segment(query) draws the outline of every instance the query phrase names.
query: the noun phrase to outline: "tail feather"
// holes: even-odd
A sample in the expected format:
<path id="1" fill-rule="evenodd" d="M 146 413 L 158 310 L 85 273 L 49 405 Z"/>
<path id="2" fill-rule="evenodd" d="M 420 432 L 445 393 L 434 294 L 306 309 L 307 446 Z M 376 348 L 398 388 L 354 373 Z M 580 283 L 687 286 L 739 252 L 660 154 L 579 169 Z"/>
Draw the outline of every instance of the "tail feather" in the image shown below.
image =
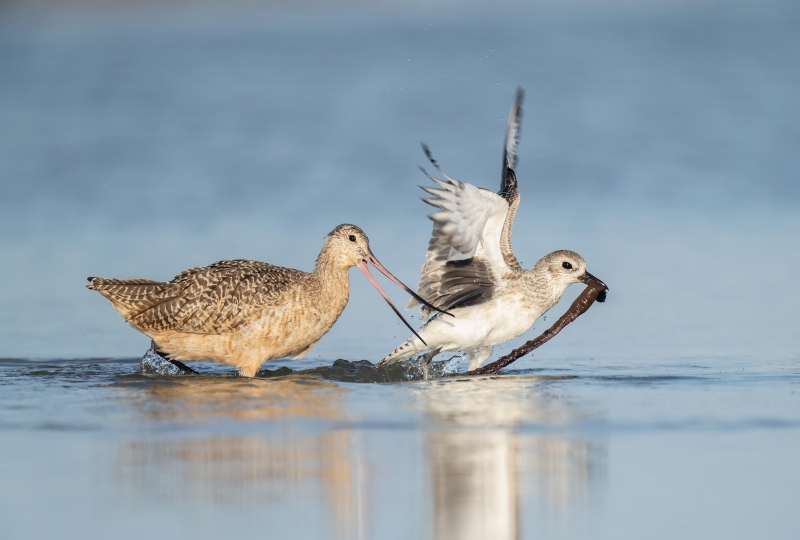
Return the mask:
<path id="1" fill-rule="evenodd" d="M 413 336 L 380 361 L 377 366 L 383 366 L 403 360 L 428 349 L 416 336 Z"/>
<path id="2" fill-rule="evenodd" d="M 90 276 L 88 289 L 97 291 L 109 300 L 113 307 L 127 319 L 132 315 L 157 302 L 165 295 L 167 283 L 144 279 L 109 279 Z"/>
<path id="3" fill-rule="evenodd" d="M 131 291 L 129 292 L 146 290 L 151 290 L 157 287 L 163 287 L 165 283 L 152 280 L 136 278 L 118 279 L 111 279 L 96 277 L 88 277 L 90 284 L 86 286 L 88 289 L 100 291 L 112 291 L 116 292 Z"/>

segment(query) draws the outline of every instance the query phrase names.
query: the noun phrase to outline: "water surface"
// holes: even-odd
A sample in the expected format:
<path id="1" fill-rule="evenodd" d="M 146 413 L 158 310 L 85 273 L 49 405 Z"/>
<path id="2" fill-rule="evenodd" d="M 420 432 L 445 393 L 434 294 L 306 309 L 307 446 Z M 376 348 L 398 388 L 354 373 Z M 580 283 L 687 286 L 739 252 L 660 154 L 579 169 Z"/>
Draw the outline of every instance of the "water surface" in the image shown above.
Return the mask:
<path id="1" fill-rule="evenodd" d="M 3 361 L 0 365 L 0 412 L 3 527 L 11 539 L 58 536 L 65 526 L 79 536 L 133 538 L 174 532 L 208 539 L 229 533 L 308 538 L 614 538 L 643 535 L 667 539 L 702 531 L 708 537 L 745 538 L 762 535 L 789 539 L 799 532 L 793 511 L 800 484 L 795 458 L 800 446 L 800 362 L 737 362 L 725 358 L 701 363 L 677 361 L 646 366 L 563 359 L 557 368 L 523 368 L 496 377 L 456 378 L 388 384 L 346 382 L 316 375 L 309 360 L 292 365 L 300 370 L 285 376 L 246 380 L 205 364 L 209 374 L 192 377 L 138 376 L 136 361 Z"/>

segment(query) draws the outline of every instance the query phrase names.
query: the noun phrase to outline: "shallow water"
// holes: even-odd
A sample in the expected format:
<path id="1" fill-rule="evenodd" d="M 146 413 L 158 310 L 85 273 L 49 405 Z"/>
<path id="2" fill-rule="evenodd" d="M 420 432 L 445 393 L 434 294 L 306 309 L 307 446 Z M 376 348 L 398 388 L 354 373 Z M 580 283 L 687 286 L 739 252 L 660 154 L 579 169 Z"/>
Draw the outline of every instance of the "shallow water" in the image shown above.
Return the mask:
<path id="1" fill-rule="evenodd" d="M 244 2 L 227 11 L 178 6 L 168 12 L 151 9 L 93 12 L 64 5 L 7 3 L 0 6 L 0 491 L 0 538 L 107 537 L 434 538 L 799 538 L 800 362 L 799 289 L 800 171 L 800 13 L 795 2 L 605 2 L 602 8 L 574 0 L 556 5 L 408 5 L 309 4 L 309 11 Z M 424 140 L 448 174 L 496 190 L 505 117 L 517 84 L 526 90 L 518 172 L 522 197 L 512 243 L 524 267 L 552 249 L 576 249 L 610 288 L 610 295 L 532 355 L 493 377 L 406 380 L 403 371 L 384 373 L 371 366 L 409 335 L 363 278 L 353 273 L 351 300 L 337 324 L 302 361 L 268 363 L 256 380 L 239 379 L 221 365 L 193 364 L 203 375 L 169 378 L 135 373 L 150 341 L 128 327 L 98 294 L 84 289 L 86 276 L 169 278 L 186 268 L 228 258 L 249 258 L 309 270 L 325 234 L 342 221 L 362 225 L 379 260 L 411 286 L 422 265 L 430 227 L 419 189 Z M 580 292 L 576 286 L 530 333 L 496 349 L 493 359 L 546 329 Z M 399 305 L 405 296 L 386 287 Z"/>
<path id="2" fill-rule="evenodd" d="M 800 440 L 800 361 L 742 362 L 721 358 L 700 363 L 675 360 L 660 364 L 614 364 L 561 359 L 556 366 L 515 370 L 499 377 L 456 378 L 400 383 L 355 383 L 303 360 L 291 366 L 299 371 L 283 376 L 243 380 L 209 364 L 199 367 L 213 374 L 185 377 L 137 376 L 137 361 L 90 360 L 37 362 L 8 360 L 0 363 L 0 410 L 3 529 L 10 538 L 54 537 L 67 528 L 76 536 L 133 538 L 174 533 L 212 539 L 231 532 L 298 538 L 613 538 L 636 536 L 675 538 L 701 531 L 707 538 L 792 538 L 800 531 L 793 512 L 800 493 L 800 470 L 795 466 Z"/>

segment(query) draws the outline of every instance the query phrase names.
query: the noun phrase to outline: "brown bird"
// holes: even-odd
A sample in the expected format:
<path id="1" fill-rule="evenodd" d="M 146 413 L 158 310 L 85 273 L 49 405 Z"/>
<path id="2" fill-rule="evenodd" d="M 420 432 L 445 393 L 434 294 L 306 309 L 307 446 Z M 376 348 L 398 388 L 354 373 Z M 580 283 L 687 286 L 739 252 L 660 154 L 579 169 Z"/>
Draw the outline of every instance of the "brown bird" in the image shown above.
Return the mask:
<path id="1" fill-rule="evenodd" d="M 87 288 L 101 292 L 129 324 L 152 339 L 158 352 L 172 361 L 212 360 L 235 367 L 242 376 L 254 377 L 263 362 L 272 359 L 303 356 L 330 330 L 346 306 L 349 296 L 348 269 L 357 265 L 405 324 L 412 329 L 368 270 L 368 262 L 422 303 L 436 309 L 393 276 L 372 254 L 366 234 L 357 226 L 343 223 L 328 234 L 317 259 L 314 271 L 310 273 L 251 260 L 220 261 L 207 266 L 186 270 L 167 283 L 143 279 L 110 279 L 90 277 Z"/>

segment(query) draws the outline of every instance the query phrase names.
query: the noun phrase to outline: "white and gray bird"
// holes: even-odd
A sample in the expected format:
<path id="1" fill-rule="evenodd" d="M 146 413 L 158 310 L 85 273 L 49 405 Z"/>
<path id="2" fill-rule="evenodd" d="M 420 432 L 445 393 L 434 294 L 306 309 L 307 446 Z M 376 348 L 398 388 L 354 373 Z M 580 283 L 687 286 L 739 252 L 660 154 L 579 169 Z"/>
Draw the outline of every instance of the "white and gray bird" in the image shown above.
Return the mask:
<path id="1" fill-rule="evenodd" d="M 433 229 L 417 293 L 441 310 L 453 315 L 432 314 L 431 309 L 423 305 L 421 312 L 427 322 L 419 331 L 382 360 L 379 366 L 399 361 L 425 351 L 424 364 L 425 368 L 436 354 L 447 351 L 464 351 L 469 354 L 469 370 L 477 368 L 489 358 L 494 346 L 519 336 L 530 328 L 534 322 L 557 303 L 570 284 L 598 279 L 586 271 L 586 261 L 574 251 L 560 250 L 545 255 L 529 271 L 521 267 L 511 248 L 512 225 L 520 200 L 515 172 L 521 113 L 522 90 L 518 89 L 508 117 L 505 140 L 501 186 L 499 194 L 457 180 L 444 173 L 423 144 L 427 157 L 445 179 L 438 179 L 424 172 L 437 186 L 422 188 L 433 196 L 422 200 L 437 209 L 429 217 L 433 222 Z M 412 298 L 409 308 L 419 303 Z"/>

